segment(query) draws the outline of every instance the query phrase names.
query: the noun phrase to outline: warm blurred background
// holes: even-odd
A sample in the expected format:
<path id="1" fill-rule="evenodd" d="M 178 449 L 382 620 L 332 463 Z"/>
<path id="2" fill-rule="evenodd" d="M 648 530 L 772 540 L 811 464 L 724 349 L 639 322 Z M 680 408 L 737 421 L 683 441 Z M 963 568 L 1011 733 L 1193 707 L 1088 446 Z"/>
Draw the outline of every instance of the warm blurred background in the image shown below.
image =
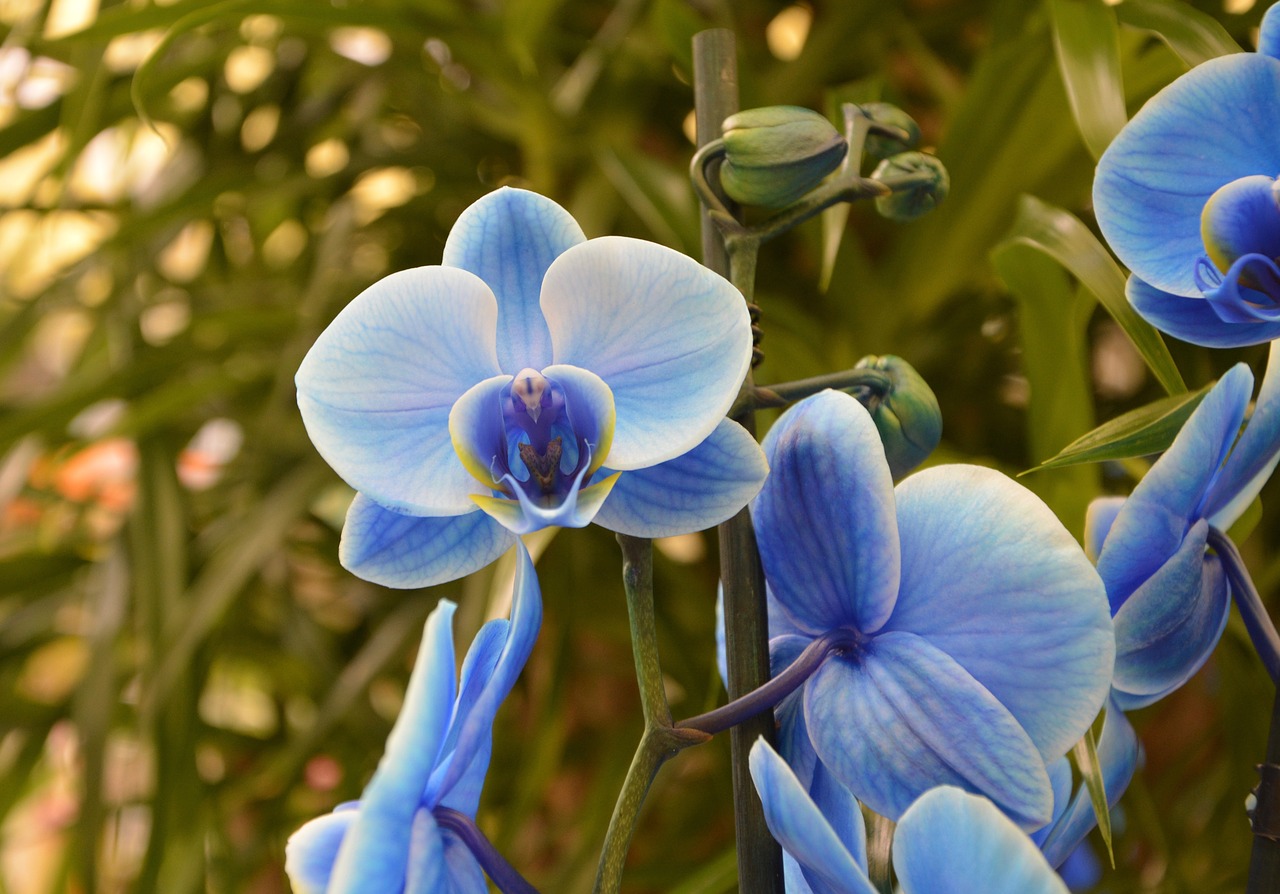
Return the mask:
<path id="1" fill-rule="evenodd" d="M 899 353 L 936 388 L 946 421 L 941 457 L 1025 470 L 1098 422 L 1163 394 L 1119 329 L 1060 267 L 1029 264 L 1017 298 L 996 274 L 989 255 L 1010 233 L 1023 193 L 1079 215 L 1087 225 L 1092 163 L 1064 90 L 1048 4 L 1029 0 L 840 0 L 798 5 L 750 0 L 122 0 L 0 0 L 0 893 L 284 893 L 283 840 L 303 821 L 359 794 L 398 708 L 423 619 L 442 595 L 458 600 L 461 644 L 510 597 L 508 563 L 431 591 L 391 592 L 353 578 L 336 564 L 338 533 L 350 493 L 311 448 L 294 405 L 293 371 L 318 332 L 359 290 L 392 270 L 437 262 L 451 222 L 475 198 L 504 183 L 535 188 L 568 206 L 588 233 L 642 236 L 697 255 L 697 214 L 686 172 L 691 146 L 690 36 L 706 26 L 737 31 L 744 107 L 784 102 L 835 112 L 841 100 L 894 102 L 911 112 L 952 173 L 952 196 L 933 216 L 902 226 L 855 207 L 832 271 L 819 221 L 766 248 L 761 260 L 767 383 L 845 368 L 866 353 Z M 500 718 L 480 822 L 505 854 L 547 894 L 588 892 L 607 817 L 640 729 L 615 543 L 595 528 L 535 538 L 547 615 L 537 650 Z M 1135 716 L 1148 760 L 1123 803 L 1116 863 L 1097 890 L 1213 893 L 1242 890 L 1250 836 L 1242 808 L 1263 749 L 1271 689 L 1235 618 L 1211 662 L 1184 691 Z M 662 771 L 631 855 L 629 891 L 703 894 L 736 890 L 726 741 L 688 750 Z M 696 714 L 722 697 L 713 666 L 714 537 L 694 535 L 660 543 L 656 572 L 663 656 L 675 713 Z M 1261 11 L 1248 0 L 1125 0 L 1118 11 L 1124 94 L 1129 110 L 1185 69 L 1190 37 L 1252 45 Z M 1127 490 L 1140 463 L 1039 473 L 1026 478 L 1078 533 L 1086 500 L 1103 490 Z M 1270 510 L 1243 548 L 1266 599 L 1280 589 L 1280 526 Z M 1260 370 L 1263 351 L 1216 352 L 1170 344 L 1193 388 L 1241 358 Z M 1140 25 L 1164 16 L 1186 26 L 1181 57 Z"/>

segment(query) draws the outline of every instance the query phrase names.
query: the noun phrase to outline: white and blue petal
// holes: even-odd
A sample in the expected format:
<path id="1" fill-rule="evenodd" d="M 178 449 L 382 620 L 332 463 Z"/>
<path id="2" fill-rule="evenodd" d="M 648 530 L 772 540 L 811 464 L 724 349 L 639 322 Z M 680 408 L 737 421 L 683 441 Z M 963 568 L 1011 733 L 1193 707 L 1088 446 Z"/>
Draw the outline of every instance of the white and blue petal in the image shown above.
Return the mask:
<path id="1" fill-rule="evenodd" d="M 759 491 L 768 473 L 768 467 L 762 451 L 754 438 L 735 422 L 725 418 L 703 442 L 685 454 L 657 465 L 622 473 L 595 519 L 597 524 L 614 531 L 638 537 L 661 537 L 703 530 L 717 525 L 741 510 Z"/>
<path id="2" fill-rule="evenodd" d="M 443 806 L 459 811 L 474 819 L 491 753 L 491 735 L 482 736 L 469 755 L 457 751 L 458 739 L 468 715 L 489 684 L 510 634 L 510 621 L 504 617 L 486 622 L 478 632 L 466 654 L 460 674 L 458 693 L 447 736 L 441 751 L 445 756 L 432 775 L 436 783 L 454 760 L 467 762 L 466 769 L 447 794 L 440 797 L 438 803 L 430 803 L 429 807 Z M 432 783 L 428 783 L 428 791 L 434 791 Z"/>
<path id="3" fill-rule="evenodd" d="M 552 362 L 551 336 L 539 305 L 543 277 L 555 258 L 571 247 L 586 241 L 583 232 L 568 212 L 549 199 L 529 191 L 503 187 L 477 200 L 458 217 L 445 244 L 442 264 L 468 270 L 487 283 L 497 298 L 497 355 L 502 369 L 513 373 L 527 366 L 538 370 Z"/>
<path id="4" fill-rule="evenodd" d="M 824 816 L 803 785 L 779 755 L 762 738 L 752 747 L 749 758 L 750 771 L 764 809 L 766 821 L 774 837 L 799 864 L 814 894 L 875 894 L 864 867 L 856 861 L 848 846 Z"/>
<path id="5" fill-rule="evenodd" d="M 620 471 L 655 465 L 687 452 L 709 436 L 732 405 L 751 361 L 750 321 L 742 297 L 726 280 L 678 252 L 653 243 L 619 237 L 601 237 L 569 249 L 553 262 L 544 279 L 541 306 L 551 332 L 555 362 L 589 369 L 601 377 L 612 390 L 617 410 L 617 427 L 608 465 Z"/>
<path id="6" fill-rule="evenodd" d="M 804 716 L 817 757 L 864 804 L 895 821 L 920 794 L 937 785 L 956 785 L 987 795 L 1020 824 L 1033 830 L 1052 819 L 1053 795 L 1045 764 L 1033 741 L 1010 712 L 960 665 L 920 636 L 893 631 L 876 636 L 862 653 L 829 658 L 805 686 Z"/>
<path id="7" fill-rule="evenodd" d="M 1107 496 L 1094 499 L 1088 505 L 1086 513 L 1083 545 L 1087 556 L 1096 563 L 1114 521 L 1125 501 L 1123 496 Z"/>
<path id="8" fill-rule="evenodd" d="M 903 814 L 896 829 L 893 846 L 893 865 L 904 894 L 1068 894 L 1068 889 L 1029 838 L 987 799 L 946 785 L 925 793 Z"/>
<path id="9" fill-rule="evenodd" d="M 542 606 L 540 591 L 535 571 L 527 549 L 520 543 L 517 548 L 517 563 L 510 623 L 505 642 L 483 687 L 466 712 L 456 720 L 460 724 L 454 746 L 454 759 L 448 762 L 442 775 L 432 777 L 426 796 L 428 803 L 439 803 L 466 774 L 470 764 L 456 758 L 474 754 L 478 748 L 487 746 L 494 718 L 500 705 L 512 688 L 531 652 L 541 624 Z"/>
<path id="10" fill-rule="evenodd" d="M 1150 100 L 1114 139 L 1099 161 L 1092 194 L 1099 225 L 1110 246 L 1137 276 L 1161 290 L 1187 296 L 1200 294 L 1194 278 L 1195 260 L 1204 253 L 1200 228 L 1202 208 L 1216 191 L 1232 181 L 1255 174 L 1275 175 L 1280 169 L 1280 146 L 1271 135 L 1280 119 L 1280 60 L 1257 54 L 1240 54 L 1212 59 L 1179 78 Z"/>
<path id="11" fill-rule="evenodd" d="M 447 267 L 425 267 L 395 273 L 369 287 L 344 308 L 309 350 L 296 375 L 299 407 L 308 433 L 320 454 L 348 484 L 386 507 L 420 515 L 452 515 L 469 509 L 469 495 L 479 489 L 456 457 L 448 433 L 448 417 L 453 404 L 469 387 L 499 371 L 494 341 L 497 310 L 491 290 L 471 273 Z"/>
<path id="12" fill-rule="evenodd" d="M 456 516 L 424 517 L 403 515 L 386 509 L 362 494 L 358 494 L 348 511 L 339 548 L 341 565 L 361 578 L 392 588 L 413 588 L 431 586 L 463 577 L 489 564 L 507 551 L 515 541 L 516 537 L 482 511 L 471 511 Z"/>
<path id="13" fill-rule="evenodd" d="M 326 814 L 309 821 L 291 835 L 286 845 L 285 870 L 294 894 L 328 894 L 330 881 L 338 850 L 350 827 L 358 816 L 356 811 L 348 810 Z"/>
<path id="14" fill-rule="evenodd" d="M 892 612 L 899 582 L 899 548 L 892 481 L 880 436 L 869 414 L 852 396 L 828 390 L 796 404 L 774 424 L 763 444 L 771 473 L 751 509 L 765 572 L 776 600 L 801 628 L 818 634 L 848 625 L 867 635 L 878 630 Z"/>
<path id="15" fill-rule="evenodd" d="M 436 764 L 453 707 L 456 690 L 451 622 L 456 605 L 443 599 L 427 620 L 418 654 L 406 692 L 404 706 L 387 740 L 386 749 L 370 782 L 365 786 L 357 813 L 338 852 L 331 880 L 331 894 L 379 894 L 401 890 L 405 883 L 411 848 L 411 833 L 425 787 Z"/>
<path id="16" fill-rule="evenodd" d="M 1060 757 L 1075 743 L 1097 715 L 1109 692 L 1115 649 L 1109 606 L 1101 579 L 1072 536 L 1039 498 L 1011 479 L 990 469 L 965 464 L 929 468 L 905 479 L 896 489 L 902 568 L 897 604 L 884 629 L 918 634 L 959 664 L 1008 710 L 1035 743 L 1046 762 Z"/>

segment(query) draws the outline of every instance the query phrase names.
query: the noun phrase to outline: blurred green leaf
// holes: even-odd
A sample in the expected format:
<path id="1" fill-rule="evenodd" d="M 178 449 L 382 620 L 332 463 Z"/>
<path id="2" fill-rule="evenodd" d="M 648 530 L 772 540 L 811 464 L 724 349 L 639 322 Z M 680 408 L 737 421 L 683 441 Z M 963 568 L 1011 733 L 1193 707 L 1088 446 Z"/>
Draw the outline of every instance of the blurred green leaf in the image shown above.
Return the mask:
<path id="1" fill-rule="evenodd" d="M 1051 456 L 1056 446 L 1093 425 L 1092 389 L 1088 373 L 1086 330 L 1094 302 L 1089 294 L 1075 286 L 1058 262 L 1028 244 L 1015 239 L 999 244 L 991 256 L 994 268 L 1018 301 L 1018 318 L 1023 347 L 1022 357 L 1030 387 L 1027 421 L 1027 434 L 1031 457 L 1039 461 Z M 1073 534 L 1082 535 L 1087 505 L 1099 491 L 1100 483 L 1096 469 L 1082 467 L 1063 474 L 1029 483 Z"/>
<path id="2" fill-rule="evenodd" d="M 1065 267 L 1089 289 L 1126 333 L 1166 391 L 1173 394 L 1186 392 L 1186 386 L 1159 332 L 1137 314 L 1129 304 L 1125 295 L 1125 275 L 1099 240 L 1073 215 L 1031 196 L 1023 196 L 1009 239 L 1022 242 L 1047 254 Z"/>
<path id="3" fill-rule="evenodd" d="M 1024 473 L 1085 463 L 1144 456 L 1161 452 L 1171 444 L 1184 423 L 1211 388 L 1212 383 L 1194 392 L 1172 395 L 1117 417 L 1071 442 L 1054 456 Z"/>
<path id="4" fill-rule="evenodd" d="M 1053 29 L 1055 54 L 1075 120 L 1086 145 L 1094 158 L 1098 158 L 1127 122 L 1120 59 L 1118 25 L 1114 9 L 1101 0 L 1049 0 Z"/>
<path id="5" fill-rule="evenodd" d="M 1159 38 L 1189 66 L 1193 67 L 1213 58 L 1243 51 L 1218 21 L 1181 0 L 1125 0 L 1114 8 L 1120 23 L 1152 33 Z"/>

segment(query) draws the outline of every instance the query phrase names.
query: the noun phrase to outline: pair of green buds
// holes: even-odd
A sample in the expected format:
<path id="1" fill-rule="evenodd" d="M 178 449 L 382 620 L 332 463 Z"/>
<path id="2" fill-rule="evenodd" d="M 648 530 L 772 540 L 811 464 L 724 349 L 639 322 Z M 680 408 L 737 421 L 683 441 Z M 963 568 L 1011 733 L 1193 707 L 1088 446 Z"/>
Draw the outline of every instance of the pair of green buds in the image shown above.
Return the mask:
<path id="1" fill-rule="evenodd" d="M 720 184 L 727 196 L 740 204 L 775 209 L 788 207 L 810 192 L 846 161 L 851 141 L 818 112 L 797 106 L 773 106 L 742 111 L 723 121 L 724 160 L 720 170 Z M 881 161 L 869 178 L 876 181 L 908 184 L 876 199 L 877 210 L 884 216 L 899 221 L 913 220 L 935 207 L 946 195 L 950 184 L 944 166 L 934 157 L 914 150 L 920 144 L 920 128 L 909 115 L 886 103 L 870 103 L 859 106 L 847 105 L 843 108 L 849 128 L 865 137 L 861 150 Z"/>

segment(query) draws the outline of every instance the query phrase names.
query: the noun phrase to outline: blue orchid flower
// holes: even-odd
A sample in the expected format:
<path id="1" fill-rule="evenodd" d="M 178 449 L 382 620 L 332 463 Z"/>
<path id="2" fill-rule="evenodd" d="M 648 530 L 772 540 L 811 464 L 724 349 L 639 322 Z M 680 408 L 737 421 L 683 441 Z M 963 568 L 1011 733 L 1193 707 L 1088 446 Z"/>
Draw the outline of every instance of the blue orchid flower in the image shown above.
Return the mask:
<path id="1" fill-rule="evenodd" d="M 1092 193 L 1097 219 L 1106 241 L 1132 272 L 1127 288 L 1128 299 L 1140 314 L 1159 329 L 1185 341 L 1213 347 L 1235 347 L 1280 338 L 1280 190 L 1275 179 L 1280 170 L 1280 144 L 1273 135 L 1280 124 L 1280 7 L 1271 7 L 1263 19 L 1257 53 L 1218 57 L 1194 68 L 1153 97 L 1121 131 L 1100 158 Z"/>
<path id="2" fill-rule="evenodd" d="M 771 652 L 776 669 L 817 638 L 837 632 L 850 644 L 832 653 L 779 713 L 782 754 L 807 777 L 817 762 L 877 813 L 896 819 L 924 790 L 948 783 L 986 795 L 1024 828 L 1039 828 L 1052 818 L 1053 795 L 1046 765 L 1064 755 L 1094 720 L 1108 693 L 1115 645 L 1103 585 L 1081 549 L 1044 504 L 1026 489 L 991 469 L 959 465 L 933 467 L 908 477 L 894 488 L 877 429 L 865 409 L 850 396 L 828 390 L 794 406 L 770 431 L 763 445 L 772 472 L 751 508 L 772 603 Z"/>
<path id="3" fill-rule="evenodd" d="M 1067 894 L 1068 888 L 1028 837 L 987 799 L 949 785 L 929 789 L 904 811 L 893 834 L 892 861 L 902 894 Z M 857 805 L 832 817 L 812 797 L 784 760 L 762 739 L 751 748 L 750 769 L 770 829 L 796 868 L 785 877 L 787 894 L 879 894 L 867 875 L 865 832 Z"/>
<path id="4" fill-rule="evenodd" d="M 485 196 L 460 215 L 445 244 L 442 265 L 395 272 L 358 295 L 316 340 L 297 373 L 298 401 L 305 427 L 322 456 L 358 493 L 348 513 L 340 550 L 341 563 L 359 576 L 392 587 L 421 587 L 461 577 L 489 563 L 512 545 L 516 536 L 551 525 L 581 527 L 593 521 L 634 536 L 660 536 L 704 529 L 733 515 L 756 493 L 767 471 L 758 446 L 742 427 L 725 419 L 751 361 L 750 320 L 741 296 L 727 281 L 672 249 L 620 236 L 586 240 L 576 222 L 553 201 L 509 187 Z"/>
<path id="5" fill-rule="evenodd" d="M 1273 343 L 1266 372 L 1251 419 L 1242 431 L 1254 379 L 1248 367 L 1239 363 L 1224 375 L 1187 420 L 1171 447 L 1156 461 L 1128 498 L 1105 497 L 1091 503 L 1086 520 L 1086 548 L 1094 555 L 1111 604 L 1117 644 L 1114 686 L 1116 701 L 1125 711 L 1148 705 L 1179 688 L 1205 663 L 1225 628 L 1230 606 L 1230 588 L 1220 559 L 1206 550 L 1210 525 L 1224 531 L 1245 511 L 1280 460 L 1280 347 Z"/>
<path id="6" fill-rule="evenodd" d="M 480 862 L 450 820 L 450 811 L 474 821 L 490 756 L 492 724 L 498 708 L 511 689 L 531 651 L 541 623 L 541 596 L 529 553 L 520 544 L 510 620 L 497 618 L 482 627 L 463 661 L 460 678 L 456 677 L 451 625 L 455 604 L 443 599 L 428 618 L 402 710 L 388 738 L 385 752 L 360 799 L 303 825 L 289 840 L 286 850 L 286 870 L 296 894 L 429 894 L 446 891 L 456 894 L 485 894 L 488 888 Z"/>

